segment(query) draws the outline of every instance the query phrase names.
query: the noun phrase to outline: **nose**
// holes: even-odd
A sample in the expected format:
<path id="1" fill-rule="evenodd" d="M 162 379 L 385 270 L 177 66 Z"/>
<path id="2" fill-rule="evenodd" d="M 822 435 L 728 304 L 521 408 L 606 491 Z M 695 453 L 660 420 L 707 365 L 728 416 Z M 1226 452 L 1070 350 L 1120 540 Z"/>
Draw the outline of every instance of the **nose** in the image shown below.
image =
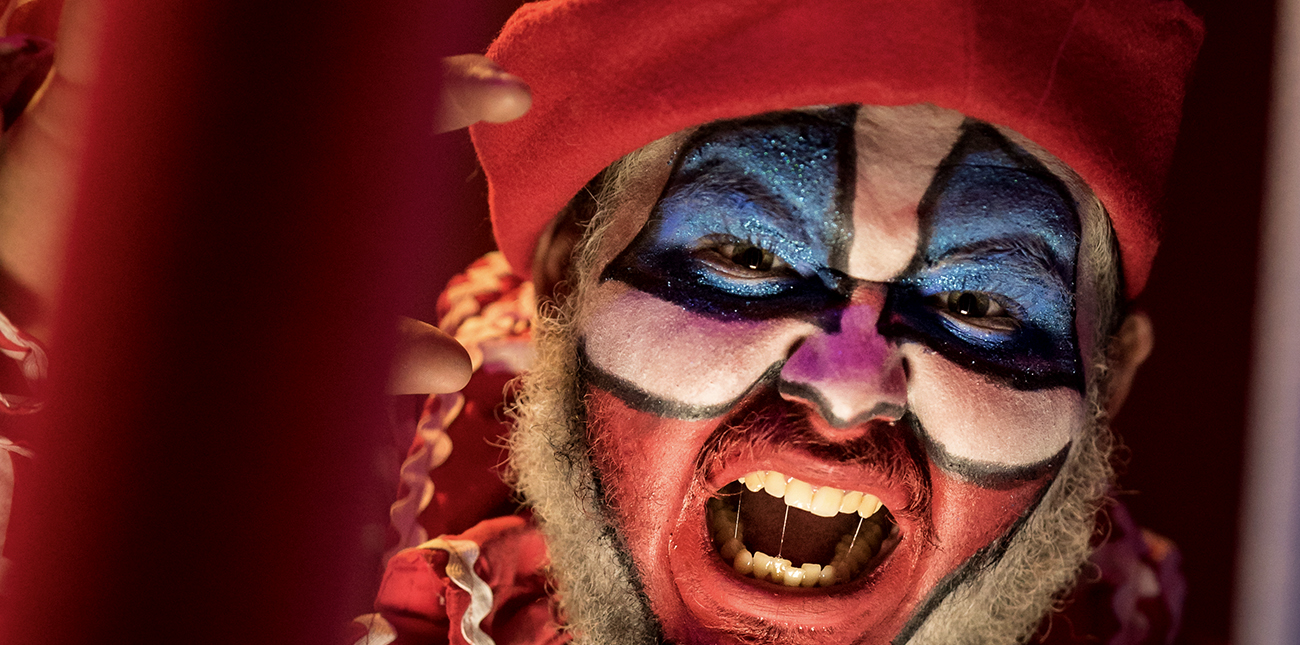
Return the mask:
<path id="1" fill-rule="evenodd" d="M 904 362 L 897 346 L 879 333 L 878 324 L 884 304 L 885 287 L 878 284 L 864 284 L 857 288 L 848 307 L 842 311 L 838 330 L 820 331 L 805 338 L 783 366 L 778 386 L 781 395 L 788 400 L 799 401 L 817 408 L 829 424 L 835 429 L 851 429 L 873 420 L 896 421 L 904 414 L 907 396 Z"/>

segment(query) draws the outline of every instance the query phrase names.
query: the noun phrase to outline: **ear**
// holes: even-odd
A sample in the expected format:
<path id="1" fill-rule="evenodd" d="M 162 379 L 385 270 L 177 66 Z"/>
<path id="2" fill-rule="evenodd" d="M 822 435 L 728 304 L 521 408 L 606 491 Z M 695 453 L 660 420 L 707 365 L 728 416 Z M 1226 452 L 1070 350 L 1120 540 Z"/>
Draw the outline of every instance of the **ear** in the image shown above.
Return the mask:
<path id="1" fill-rule="evenodd" d="M 573 260 L 573 253 L 585 230 L 585 221 L 580 222 L 575 214 L 577 209 L 572 203 L 551 221 L 539 239 L 532 268 L 533 282 L 538 298 L 559 302 L 567 292 L 567 279 L 569 270 Z"/>
<path id="2" fill-rule="evenodd" d="M 568 293 L 567 277 L 573 260 L 573 253 L 598 209 L 595 195 L 602 194 L 607 168 L 590 181 L 548 224 L 540 236 L 534 254 L 532 270 L 535 292 L 539 299 L 547 299 L 558 302 Z"/>
<path id="3" fill-rule="evenodd" d="M 1154 335 L 1153 326 L 1149 316 L 1144 311 L 1132 311 L 1125 319 L 1116 335 L 1112 340 L 1108 353 L 1110 374 L 1108 387 L 1107 408 L 1108 415 L 1113 418 L 1119 410 L 1126 399 L 1138 368 L 1151 353 L 1154 343 Z"/>

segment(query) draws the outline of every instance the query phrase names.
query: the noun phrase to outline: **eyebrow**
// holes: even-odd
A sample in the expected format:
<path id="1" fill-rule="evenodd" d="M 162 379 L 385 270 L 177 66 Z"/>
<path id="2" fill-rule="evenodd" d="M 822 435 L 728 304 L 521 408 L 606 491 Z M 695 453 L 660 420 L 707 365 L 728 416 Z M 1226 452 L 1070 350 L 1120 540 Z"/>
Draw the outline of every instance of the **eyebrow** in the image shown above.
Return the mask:
<path id="1" fill-rule="evenodd" d="M 694 177 L 679 179 L 661 204 L 699 193 L 711 193 L 719 194 L 732 193 L 741 195 L 757 207 L 765 217 L 789 233 L 791 228 L 807 226 L 808 222 L 796 212 L 797 208 L 788 203 L 764 184 L 737 167 L 730 159 L 719 159 L 717 163 L 699 171 Z"/>
<path id="2" fill-rule="evenodd" d="M 1037 273 L 1056 277 L 1063 285 L 1071 283 L 1073 276 L 1067 274 L 1067 266 L 1046 241 L 1038 234 L 1007 235 L 984 239 L 953 247 L 933 259 L 930 264 L 935 265 L 956 261 L 994 257 L 1005 257 L 1014 258 L 1014 264 L 1026 265 Z"/>

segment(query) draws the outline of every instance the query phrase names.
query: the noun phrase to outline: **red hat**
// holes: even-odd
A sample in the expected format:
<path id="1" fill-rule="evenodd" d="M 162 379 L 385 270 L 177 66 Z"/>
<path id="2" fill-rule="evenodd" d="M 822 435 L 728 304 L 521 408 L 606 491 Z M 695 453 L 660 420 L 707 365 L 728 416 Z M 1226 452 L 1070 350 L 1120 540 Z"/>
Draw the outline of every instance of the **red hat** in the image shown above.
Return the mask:
<path id="1" fill-rule="evenodd" d="M 516 271 L 527 276 L 539 233 L 573 196 L 606 166 L 649 142 L 705 122 L 803 106 L 854 103 L 885 105 L 931 103 L 1018 131 L 1065 162 L 1087 181 L 1109 211 L 1119 242 L 1129 298 L 1137 295 L 1146 282 L 1158 242 L 1156 209 L 1176 136 L 1186 80 L 1204 33 L 1201 21 L 1178 0 L 732 0 L 552 0 L 524 5 L 508 22 L 487 55 L 531 85 L 534 97 L 531 112 L 517 121 L 501 125 L 481 124 L 470 129 L 489 183 L 489 200 L 497 242 Z"/>

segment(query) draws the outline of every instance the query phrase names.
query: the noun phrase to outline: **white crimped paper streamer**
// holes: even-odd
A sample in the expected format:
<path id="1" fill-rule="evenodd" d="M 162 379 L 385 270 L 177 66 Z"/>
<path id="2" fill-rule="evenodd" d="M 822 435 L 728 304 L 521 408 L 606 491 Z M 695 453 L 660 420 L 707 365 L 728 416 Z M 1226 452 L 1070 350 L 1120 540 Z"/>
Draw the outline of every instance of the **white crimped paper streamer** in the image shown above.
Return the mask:
<path id="1" fill-rule="evenodd" d="M 444 294 L 451 302 L 449 310 L 439 321 L 439 328 L 452 335 L 466 350 L 470 357 L 473 371 L 504 372 L 518 374 L 527 370 L 533 359 L 533 348 L 528 335 L 536 308 L 532 282 L 520 282 L 511 275 L 509 266 L 499 252 L 491 252 L 465 270 L 464 281 L 453 281 Z M 462 394 L 432 395 L 417 425 L 417 432 L 425 444 L 404 461 L 400 470 L 400 479 L 406 488 L 406 494 L 390 506 L 390 525 L 398 536 L 398 543 L 383 555 L 386 561 L 402 549 L 414 547 L 428 540 L 429 536 L 417 518 L 431 503 L 435 491 L 429 472 L 448 460 L 453 446 L 447 430 L 463 409 L 466 402 Z M 495 294 L 496 299 L 484 304 L 478 298 L 485 294 Z"/>
<path id="2" fill-rule="evenodd" d="M 39 396 L 43 383 L 48 374 L 48 359 L 44 348 L 32 337 L 19 330 L 4 314 L 0 312 L 0 354 L 19 362 L 22 373 L 36 396 L 29 397 L 11 393 L 0 393 L 0 404 L 10 413 L 29 413 L 38 411 L 44 405 Z"/>
<path id="3" fill-rule="evenodd" d="M 30 459 L 34 456 L 31 451 L 16 445 L 8 438 L 0 437 L 0 553 L 2 555 L 6 538 L 11 512 L 15 478 L 15 473 L 12 455 L 17 454 Z M 0 555 L 0 580 L 2 582 L 9 563 Z"/>
<path id="4" fill-rule="evenodd" d="M 449 556 L 446 568 L 446 573 L 453 583 L 471 595 L 471 603 L 469 609 L 462 615 L 460 628 L 465 639 L 471 645 L 495 645 L 494 641 L 481 628 L 481 622 L 491 610 L 493 605 L 493 593 L 487 583 L 475 573 L 473 568 L 479 556 L 479 544 L 469 540 L 450 540 L 438 538 L 419 545 L 420 549 L 434 549 L 446 551 Z"/>
<path id="5" fill-rule="evenodd" d="M 430 503 L 434 494 L 434 485 L 428 473 L 444 463 L 450 456 L 453 446 L 446 429 L 462 410 L 465 402 L 464 396 L 458 393 L 434 395 L 437 405 L 427 403 L 417 426 L 417 435 L 423 439 L 423 445 L 404 461 L 400 470 L 400 480 L 406 487 L 406 495 L 390 505 L 390 524 L 399 535 L 398 544 L 383 555 L 385 562 L 400 550 L 418 545 L 428 540 L 427 532 L 418 520 L 419 515 Z"/>

